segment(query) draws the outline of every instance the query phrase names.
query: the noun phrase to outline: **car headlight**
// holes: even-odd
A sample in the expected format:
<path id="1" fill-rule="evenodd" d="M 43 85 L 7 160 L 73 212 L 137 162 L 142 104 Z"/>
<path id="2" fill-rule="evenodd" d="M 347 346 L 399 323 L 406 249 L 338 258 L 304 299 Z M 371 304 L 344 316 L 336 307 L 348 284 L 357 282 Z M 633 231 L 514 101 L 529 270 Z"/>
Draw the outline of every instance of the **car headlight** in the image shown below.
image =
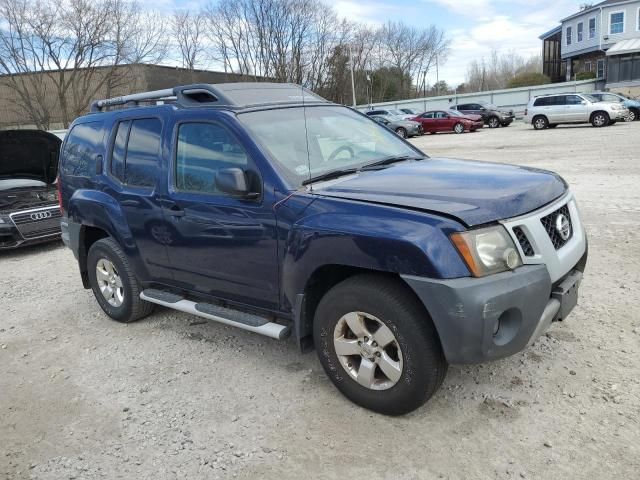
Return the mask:
<path id="1" fill-rule="evenodd" d="M 512 239 L 502 225 L 452 234 L 450 238 L 474 277 L 479 277 L 514 269 L 523 263 Z"/>
<path id="2" fill-rule="evenodd" d="M 613 110 L 622 110 L 623 108 L 622 106 L 615 104 L 613 104 L 612 107 Z"/>

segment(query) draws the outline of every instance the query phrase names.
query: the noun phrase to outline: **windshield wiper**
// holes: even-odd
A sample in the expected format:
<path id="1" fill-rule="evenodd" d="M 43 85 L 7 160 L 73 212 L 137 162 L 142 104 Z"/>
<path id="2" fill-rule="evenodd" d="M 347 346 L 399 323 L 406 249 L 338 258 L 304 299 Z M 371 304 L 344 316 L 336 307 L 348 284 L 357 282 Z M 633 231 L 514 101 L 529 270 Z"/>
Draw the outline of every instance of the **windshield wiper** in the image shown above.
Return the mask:
<path id="1" fill-rule="evenodd" d="M 365 171 L 367 170 L 374 169 L 377 167 L 388 165 L 399 162 L 409 160 L 422 160 L 427 157 L 420 157 L 408 155 L 403 155 L 401 156 L 389 156 L 377 161 L 366 165 L 361 168 L 361 170 Z"/>
<path id="2" fill-rule="evenodd" d="M 314 177 L 310 177 L 309 179 L 303 181 L 301 185 L 307 185 L 315 182 L 327 180 L 354 173 L 357 173 L 359 170 L 359 168 L 351 168 L 345 169 L 333 170 L 320 175 Z"/>
<path id="3" fill-rule="evenodd" d="M 357 173 L 361 171 L 366 171 L 378 169 L 380 167 L 407 160 L 422 160 L 428 157 L 420 157 L 408 155 L 403 155 L 401 156 L 390 156 L 369 164 L 365 165 L 361 167 L 344 169 L 333 170 L 317 176 L 308 179 L 303 181 L 301 185 L 307 185 L 314 182 L 327 180 L 354 173 Z"/>

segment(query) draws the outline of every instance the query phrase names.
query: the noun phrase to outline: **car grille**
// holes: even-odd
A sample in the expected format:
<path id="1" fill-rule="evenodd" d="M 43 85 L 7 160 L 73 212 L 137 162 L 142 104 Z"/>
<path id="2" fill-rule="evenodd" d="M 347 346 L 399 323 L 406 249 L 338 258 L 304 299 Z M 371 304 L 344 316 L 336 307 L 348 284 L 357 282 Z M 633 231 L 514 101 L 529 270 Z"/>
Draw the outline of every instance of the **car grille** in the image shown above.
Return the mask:
<path id="1" fill-rule="evenodd" d="M 513 227 L 513 231 L 517 238 L 520 245 L 525 256 L 530 257 L 535 255 L 534 249 L 531 244 L 523 230 L 519 227 Z"/>
<path id="2" fill-rule="evenodd" d="M 573 235 L 573 229 L 570 215 L 568 205 L 564 205 L 564 206 L 550 214 L 542 218 L 541 217 L 541 222 L 545 229 L 555 249 L 557 250 L 564 246 L 569 241 Z M 562 237 L 556 226 L 556 222 L 559 215 L 564 215 L 568 221 L 569 225 L 569 233 L 566 239 Z"/>
<path id="3" fill-rule="evenodd" d="M 25 211 L 12 214 L 10 216 L 13 222 L 22 236 L 26 239 L 32 239 L 56 234 L 60 232 L 60 220 L 61 214 L 58 206 L 40 209 Z"/>

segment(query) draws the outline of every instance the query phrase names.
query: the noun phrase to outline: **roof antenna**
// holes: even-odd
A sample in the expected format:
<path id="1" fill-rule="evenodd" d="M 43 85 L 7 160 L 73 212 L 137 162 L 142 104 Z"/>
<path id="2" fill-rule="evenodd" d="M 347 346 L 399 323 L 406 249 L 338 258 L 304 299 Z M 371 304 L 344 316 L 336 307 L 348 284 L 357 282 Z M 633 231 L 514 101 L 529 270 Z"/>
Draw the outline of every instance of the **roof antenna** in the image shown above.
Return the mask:
<path id="1" fill-rule="evenodd" d="M 304 122 L 305 132 L 305 136 L 307 155 L 308 172 L 309 180 L 311 177 L 311 172 L 310 153 L 308 131 L 307 126 L 307 122 L 305 100 L 305 88 L 303 84 L 301 84 L 302 101 L 303 109 Z M 313 184 L 310 182 L 309 187 L 310 191 L 313 192 Z"/>

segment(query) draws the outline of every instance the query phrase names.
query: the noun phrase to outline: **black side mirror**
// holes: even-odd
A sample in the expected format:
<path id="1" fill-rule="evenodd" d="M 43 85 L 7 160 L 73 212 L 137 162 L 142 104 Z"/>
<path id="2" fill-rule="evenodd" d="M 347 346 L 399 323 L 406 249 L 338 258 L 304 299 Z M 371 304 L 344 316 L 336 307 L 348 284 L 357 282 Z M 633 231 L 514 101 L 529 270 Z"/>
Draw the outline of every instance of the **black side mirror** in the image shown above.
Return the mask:
<path id="1" fill-rule="evenodd" d="M 259 193 L 250 192 L 245 172 L 239 168 L 228 168 L 217 171 L 215 182 L 216 188 L 225 193 L 235 196 L 247 198 L 257 198 Z"/>

